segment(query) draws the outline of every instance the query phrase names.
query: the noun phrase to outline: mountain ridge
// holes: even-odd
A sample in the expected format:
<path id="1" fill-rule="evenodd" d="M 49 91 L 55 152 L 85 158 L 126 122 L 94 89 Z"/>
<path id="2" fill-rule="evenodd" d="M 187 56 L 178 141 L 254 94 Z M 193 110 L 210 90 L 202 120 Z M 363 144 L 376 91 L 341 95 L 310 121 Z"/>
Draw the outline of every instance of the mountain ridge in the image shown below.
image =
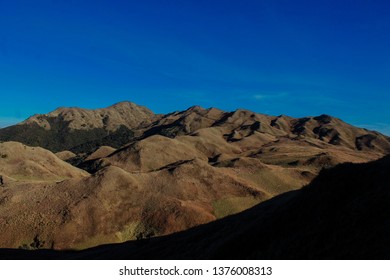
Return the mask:
<path id="1" fill-rule="evenodd" d="M 230 141 L 240 140 L 256 132 L 264 133 L 278 137 L 299 137 L 314 138 L 335 145 L 342 145 L 354 149 L 364 150 L 368 148 L 380 150 L 385 153 L 390 152 L 390 138 L 377 132 L 355 127 L 346 123 L 339 119 L 325 114 L 319 116 L 296 118 L 283 115 L 277 116 L 272 116 L 256 113 L 242 108 L 229 113 L 213 107 L 206 109 L 199 106 L 193 106 L 183 111 L 178 111 L 163 115 L 157 115 L 147 108 L 131 102 L 120 102 L 106 108 L 91 110 L 74 107 L 61 107 L 47 114 L 35 115 L 16 125 L 0 129 L 0 141 L 18 141 L 30 146 L 40 146 L 55 152 L 59 152 L 69 150 L 73 152 L 89 152 L 103 145 L 110 146 L 110 142 L 115 138 L 119 139 L 113 148 L 119 148 L 132 140 L 141 139 L 157 134 L 173 138 L 180 135 L 189 135 L 200 129 L 212 127 L 224 127 L 230 129 L 226 133 Z"/>

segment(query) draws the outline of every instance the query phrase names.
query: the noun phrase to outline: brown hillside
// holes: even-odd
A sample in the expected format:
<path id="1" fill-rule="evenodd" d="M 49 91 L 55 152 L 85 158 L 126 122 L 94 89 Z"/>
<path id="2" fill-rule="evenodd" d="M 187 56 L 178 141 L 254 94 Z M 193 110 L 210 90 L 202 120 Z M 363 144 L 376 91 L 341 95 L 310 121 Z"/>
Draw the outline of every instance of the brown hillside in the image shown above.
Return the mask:
<path id="1" fill-rule="evenodd" d="M 390 259 L 389 199 L 390 195 L 390 156 L 377 161 L 363 164 L 344 164 L 323 172 L 308 186 L 300 190 L 283 194 L 241 213 L 179 233 L 145 241 L 134 241 L 121 244 L 102 246 L 79 252 L 0 250 L 0 259 L 124 259 L 147 259 L 151 260 L 174 259 L 231 259 L 251 259 L 334 260 L 367 260 Z"/>
<path id="2" fill-rule="evenodd" d="M 108 146 L 102 146 L 91 154 L 86 158 L 86 161 L 94 160 L 106 157 L 110 155 L 116 151 L 117 150 L 113 148 Z"/>
<path id="3" fill-rule="evenodd" d="M 56 156 L 62 160 L 66 161 L 67 160 L 74 158 L 77 156 L 75 153 L 68 151 L 61 151 L 63 152 L 59 152 L 55 153 Z"/>
<path id="4" fill-rule="evenodd" d="M 2 193 L 3 201 L 0 210 L 0 217 L 4 221 L 1 236 L 1 247 L 27 247 L 34 243 L 34 238 L 38 238 L 42 248 L 68 249 L 73 248 L 81 249 L 106 243 L 119 242 L 159 235 L 163 235 L 187 229 L 248 208 L 270 197 L 253 184 L 233 174 L 211 166 L 199 159 L 174 164 L 153 172 L 132 174 L 113 166 L 105 168 L 88 178 L 71 180 L 49 185 L 36 184 L 22 185 L 5 189 Z"/>
<path id="5" fill-rule="evenodd" d="M 4 143 L 0 143 L 0 174 L 12 178 L 16 181 L 60 181 L 71 178 L 78 178 L 87 176 L 87 173 L 70 165 L 60 159 L 52 153 L 41 148 L 29 147 L 17 142 L 6 142 Z"/>
<path id="6" fill-rule="evenodd" d="M 286 138 L 298 141 L 302 140 L 306 141 L 318 140 L 320 144 L 326 143 L 336 147 L 342 147 L 357 151 L 362 151 L 376 154 L 377 158 L 390 152 L 390 138 L 377 132 L 355 127 L 348 124 L 339 119 L 326 115 L 314 117 L 298 118 L 298 119 L 282 115 L 283 116 L 275 117 L 256 113 L 246 110 L 239 110 L 232 112 L 224 112 L 214 108 L 206 109 L 196 106 L 182 112 L 177 112 L 163 116 L 157 121 L 144 128 L 136 130 L 137 135 L 143 135 L 144 138 L 157 134 L 173 138 L 178 136 L 187 135 L 195 135 L 203 129 L 213 128 L 217 128 L 224 137 L 227 142 L 232 143 L 239 142 L 244 143 L 248 142 L 257 147 Z"/>

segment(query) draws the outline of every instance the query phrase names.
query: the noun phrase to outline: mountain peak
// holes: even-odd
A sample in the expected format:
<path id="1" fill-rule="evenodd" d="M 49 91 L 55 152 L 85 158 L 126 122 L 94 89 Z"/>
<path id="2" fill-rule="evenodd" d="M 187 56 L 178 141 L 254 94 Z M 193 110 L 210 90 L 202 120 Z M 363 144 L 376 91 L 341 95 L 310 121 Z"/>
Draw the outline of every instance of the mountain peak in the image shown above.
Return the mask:
<path id="1" fill-rule="evenodd" d="M 141 106 L 140 106 L 132 102 L 128 101 L 123 101 L 116 103 L 106 108 L 106 109 L 115 108 L 146 108 Z"/>
<path id="2" fill-rule="evenodd" d="M 79 108 L 80 107 L 60 107 L 53 111 L 47 114 L 35 115 L 20 124 L 31 124 L 35 123 L 39 126 L 48 130 L 52 129 L 51 119 L 55 118 L 59 118 L 59 120 L 64 122 L 71 130 L 90 130 L 96 128 L 102 128 L 111 131 L 115 131 L 121 126 L 125 126 L 130 129 L 139 126 L 141 123 L 150 122 L 154 116 L 153 112 L 145 107 L 136 105 L 135 103 L 129 102 L 120 102 L 109 107 L 95 110 Z"/>
<path id="3" fill-rule="evenodd" d="M 206 109 L 198 105 L 196 105 L 191 107 L 190 107 L 186 110 L 184 111 L 187 112 L 202 112 L 206 110 Z"/>

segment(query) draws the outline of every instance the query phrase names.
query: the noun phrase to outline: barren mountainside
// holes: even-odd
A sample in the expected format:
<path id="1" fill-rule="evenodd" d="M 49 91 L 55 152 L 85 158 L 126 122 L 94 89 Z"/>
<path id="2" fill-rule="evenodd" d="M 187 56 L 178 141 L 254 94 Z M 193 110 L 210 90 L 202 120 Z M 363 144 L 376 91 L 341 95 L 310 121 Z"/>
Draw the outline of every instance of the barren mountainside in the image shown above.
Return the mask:
<path id="1" fill-rule="evenodd" d="M 130 102 L 121 102 L 104 109 L 90 110 L 78 108 L 64 108 L 66 107 L 59 108 L 52 112 L 46 115 L 35 115 L 18 125 L 34 124 L 34 123 L 47 130 L 52 130 L 49 119 L 60 119 L 71 130 L 90 130 L 96 128 L 103 128 L 109 131 L 115 131 L 122 125 L 130 129 L 140 126 L 143 123 L 150 123 L 155 114 L 148 109 Z"/>
<path id="2" fill-rule="evenodd" d="M 205 109 L 198 106 L 192 107 L 187 110 L 163 115 L 156 115 L 146 108 L 129 102 L 121 102 L 105 109 L 91 110 L 76 108 L 60 108 L 46 115 L 36 115 L 17 125 L 0 129 L 0 141 L 17 141 L 32 146 L 39 146 L 55 152 L 59 152 L 68 150 L 77 153 L 92 152 L 102 146 L 110 146 L 118 148 L 132 141 L 143 139 L 155 135 L 162 135 L 170 138 L 197 133 L 202 129 L 218 129 L 227 142 L 249 142 L 255 138 L 263 138 L 262 141 L 274 142 L 281 139 L 304 140 L 309 141 L 313 139 L 336 146 L 340 146 L 355 150 L 375 151 L 381 154 L 390 152 L 389 137 L 376 132 L 354 127 L 336 118 L 326 115 L 314 117 L 294 118 L 282 115 L 277 117 L 260 114 L 245 110 L 239 110 L 232 112 L 225 112 L 215 108 Z"/>
<path id="3" fill-rule="evenodd" d="M 300 190 L 285 193 L 241 213 L 179 233 L 148 240 L 132 241 L 121 244 L 101 246 L 78 252 L 60 252 L 49 250 L 35 251 L 13 250 L 0 250 L 0 259 L 109 259 L 113 260 L 126 259 L 148 259 L 152 260 L 173 259 L 274 259 L 314 260 L 319 259 L 327 260 L 332 259 L 389 259 L 390 229 L 388 222 L 390 213 L 388 201 L 390 194 L 390 158 L 388 156 L 377 161 L 363 164 L 344 164 L 323 172 L 308 186 Z"/>
<path id="4" fill-rule="evenodd" d="M 115 243 L 166 235 L 182 231 L 238 213 L 281 194 L 300 189 L 311 182 L 322 170 L 347 162 L 362 163 L 379 159 L 390 152 L 390 141 L 388 137 L 376 132 L 352 126 L 336 118 L 326 115 L 316 117 L 296 118 L 284 116 L 275 117 L 244 110 L 225 112 L 214 108 L 206 109 L 196 106 L 183 111 L 157 116 L 147 109 L 131 103 L 121 103 L 105 109 L 91 110 L 61 108 L 47 115 L 35 116 L 20 124 L 0 130 L 0 139 L 4 141 L 17 141 L 22 143 L 6 142 L 0 144 L 0 247 L 34 249 L 83 249 L 109 243 Z"/>

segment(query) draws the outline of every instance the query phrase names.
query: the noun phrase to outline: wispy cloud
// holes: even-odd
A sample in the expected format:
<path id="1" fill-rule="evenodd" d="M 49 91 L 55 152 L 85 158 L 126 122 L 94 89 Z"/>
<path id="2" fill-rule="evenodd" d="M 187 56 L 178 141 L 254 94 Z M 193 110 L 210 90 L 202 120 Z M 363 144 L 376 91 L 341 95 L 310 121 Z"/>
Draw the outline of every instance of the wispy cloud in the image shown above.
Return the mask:
<path id="1" fill-rule="evenodd" d="M 259 100 L 266 99 L 264 98 L 268 97 L 262 94 L 257 94 L 253 96 L 254 99 Z"/>
<path id="2" fill-rule="evenodd" d="M 276 93 L 258 93 L 253 95 L 252 98 L 256 100 L 274 99 L 282 98 L 287 96 L 290 95 L 286 92 L 280 92 Z"/>

